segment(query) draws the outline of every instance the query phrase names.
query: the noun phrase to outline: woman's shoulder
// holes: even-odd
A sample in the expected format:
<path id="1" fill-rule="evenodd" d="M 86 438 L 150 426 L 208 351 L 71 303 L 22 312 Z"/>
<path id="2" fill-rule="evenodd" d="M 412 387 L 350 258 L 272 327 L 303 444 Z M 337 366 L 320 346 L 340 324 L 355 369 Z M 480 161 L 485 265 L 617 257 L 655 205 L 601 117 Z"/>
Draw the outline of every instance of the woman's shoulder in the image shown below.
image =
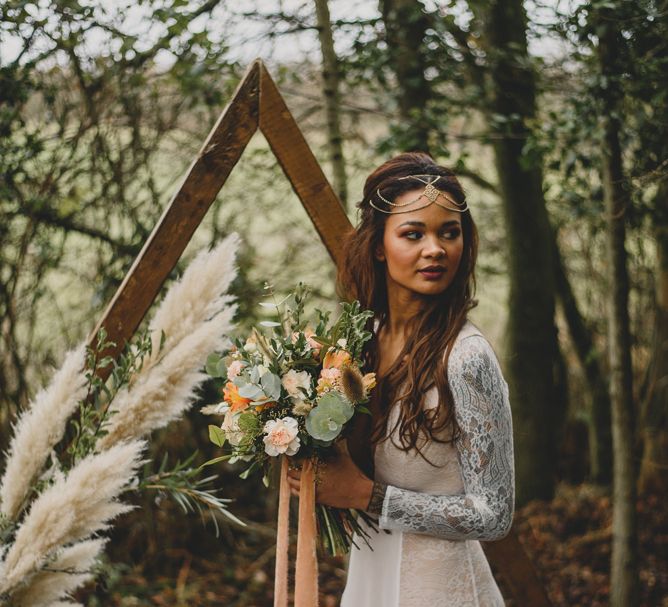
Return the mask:
<path id="1" fill-rule="evenodd" d="M 500 365 L 493 347 L 480 330 L 472 322 L 467 320 L 456 338 L 448 360 L 448 376 L 453 377 L 469 371 L 476 375 L 481 371 L 485 370 L 501 375 Z"/>

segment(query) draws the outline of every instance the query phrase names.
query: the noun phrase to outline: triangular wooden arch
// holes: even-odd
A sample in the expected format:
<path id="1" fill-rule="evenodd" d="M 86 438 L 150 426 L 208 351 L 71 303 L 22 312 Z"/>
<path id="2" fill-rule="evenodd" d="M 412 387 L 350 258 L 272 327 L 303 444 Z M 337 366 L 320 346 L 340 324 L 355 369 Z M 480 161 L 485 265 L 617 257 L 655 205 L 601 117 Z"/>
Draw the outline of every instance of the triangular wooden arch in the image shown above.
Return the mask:
<path id="1" fill-rule="evenodd" d="M 255 131 L 260 128 L 334 262 L 341 260 L 343 236 L 352 227 L 338 198 L 334 192 L 263 63 L 258 59 L 251 64 L 229 103 L 214 126 L 189 170 L 89 338 L 90 346 L 101 327 L 106 329 L 109 340 L 118 345 L 105 353 L 115 358 L 134 333 L 222 187 Z M 533 567 L 515 533 L 511 532 L 504 540 L 485 544 L 485 549 L 490 561 L 507 583 L 517 604 L 526 607 L 549 607 L 550 603 Z"/>

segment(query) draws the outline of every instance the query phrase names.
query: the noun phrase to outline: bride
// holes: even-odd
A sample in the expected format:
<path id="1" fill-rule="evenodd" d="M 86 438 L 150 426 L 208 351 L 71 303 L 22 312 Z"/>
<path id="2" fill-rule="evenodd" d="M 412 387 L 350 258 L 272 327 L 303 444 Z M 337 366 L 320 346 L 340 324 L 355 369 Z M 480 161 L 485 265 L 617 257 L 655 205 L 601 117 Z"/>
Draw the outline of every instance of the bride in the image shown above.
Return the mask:
<path id="1" fill-rule="evenodd" d="M 342 607 L 386 607 L 495 606 L 505 604 L 478 540 L 497 540 L 509 533 L 514 509 L 514 475 L 511 416 L 507 388 L 491 345 L 466 317 L 473 307 L 474 273 L 478 241 L 476 229 L 462 189 L 452 171 L 438 165 L 425 153 L 405 153 L 386 161 L 367 178 L 360 207 L 361 223 L 346 243 L 346 257 L 339 269 L 339 286 L 345 296 L 374 311 L 373 336 L 365 353 L 367 367 L 379 377 L 367 430 L 358 426 L 336 460 L 319 469 L 316 500 L 331 506 L 362 509 L 379 516 L 379 533 L 371 532 L 370 548 L 362 541 L 351 551 L 347 581 L 341 603 Z M 299 489 L 299 471 L 289 472 L 293 493 Z"/>

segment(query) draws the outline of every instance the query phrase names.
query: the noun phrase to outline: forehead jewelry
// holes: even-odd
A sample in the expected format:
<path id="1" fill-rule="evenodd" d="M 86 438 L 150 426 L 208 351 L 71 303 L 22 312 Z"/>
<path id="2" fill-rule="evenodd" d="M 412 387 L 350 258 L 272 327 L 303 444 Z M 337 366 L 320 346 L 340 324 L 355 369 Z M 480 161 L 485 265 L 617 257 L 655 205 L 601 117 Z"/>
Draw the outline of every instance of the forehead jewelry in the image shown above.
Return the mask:
<path id="1" fill-rule="evenodd" d="M 411 175 L 399 178 L 400 180 L 414 179 L 422 183 L 426 186 L 423 192 L 416 198 L 410 201 L 403 203 L 396 203 L 392 202 L 383 196 L 378 187 L 377 192 L 378 197 L 386 204 L 391 207 L 391 210 L 385 210 L 375 205 L 372 199 L 369 199 L 369 203 L 374 209 L 387 214 L 395 214 L 406 213 L 422 209 L 432 204 L 436 204 L 444 209 L 462 213 L 468 210 L 468 205 L 465 200 L 462 204 L 456 202 L 447 192 L 438 189 L 433 185 L 442 177 L 439 175 L 418 174 L 420 175 Z M 426 198 L 427 202 L 421 206 L 404 210 L 398 210 L 399 208 L 409 206 L 421 200 L 422 198 Z"/>

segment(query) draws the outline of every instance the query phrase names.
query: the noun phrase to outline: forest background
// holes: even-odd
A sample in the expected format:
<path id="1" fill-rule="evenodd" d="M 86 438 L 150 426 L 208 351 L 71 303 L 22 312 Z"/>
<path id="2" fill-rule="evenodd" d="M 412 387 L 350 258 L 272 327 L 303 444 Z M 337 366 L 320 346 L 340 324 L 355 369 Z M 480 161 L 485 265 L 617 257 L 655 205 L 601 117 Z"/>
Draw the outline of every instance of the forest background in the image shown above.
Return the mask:
<path id="1" fill-rule="evenodd" d="M 423 149 L 461 175 L 481 237 L 475 321 L 495 345 L 510 385 L 514 419 L 519 510 L 515 526 L 554 604 L 668 605 L 665 498 L 668 486 L 668 7 L 666 0 L 527 1 L 511 0 L 264 1 L 180 0 L 109 2 L 6 0 L 0 9 L 0 445 L 7 446 L 13 420 L 60 362 L 64 351 L 91 332 L 253 57 L 262 57 L 354 224 L 364 177 L 391 153 Z M 181 517 L 176 503 L 149 497 L 118 523 L 98 583 L 79 596 L 90 605 L 270 605 L 275 504 L 228 467 L 219 469 L 222 495 L 236 499 L 230 510 L 254 523 L 243 529 L 222 520 L 221 538 L 195 517 Z M 235 283 L 240 333 L 258 320 L 265 281 L 286 292 L 300 279 L 314 288 L 313 306 L 336 310 L 335 268 L 261 135 L 256 134 L 183 255 L 180 268 L 199 250 L 235 230 L 242 235 L 241 274 Z M 186 420 L 153 437 L 152 455 L 184 459 L 196 448 L 202 461 L 211 455 L 205 420 L 196 406 Z M 337 604 L 344 577 L 342 560 L 323 563 L 322 604 Z M 218 395 L 205 391 L 201 401 L 215 401 Z"/>

